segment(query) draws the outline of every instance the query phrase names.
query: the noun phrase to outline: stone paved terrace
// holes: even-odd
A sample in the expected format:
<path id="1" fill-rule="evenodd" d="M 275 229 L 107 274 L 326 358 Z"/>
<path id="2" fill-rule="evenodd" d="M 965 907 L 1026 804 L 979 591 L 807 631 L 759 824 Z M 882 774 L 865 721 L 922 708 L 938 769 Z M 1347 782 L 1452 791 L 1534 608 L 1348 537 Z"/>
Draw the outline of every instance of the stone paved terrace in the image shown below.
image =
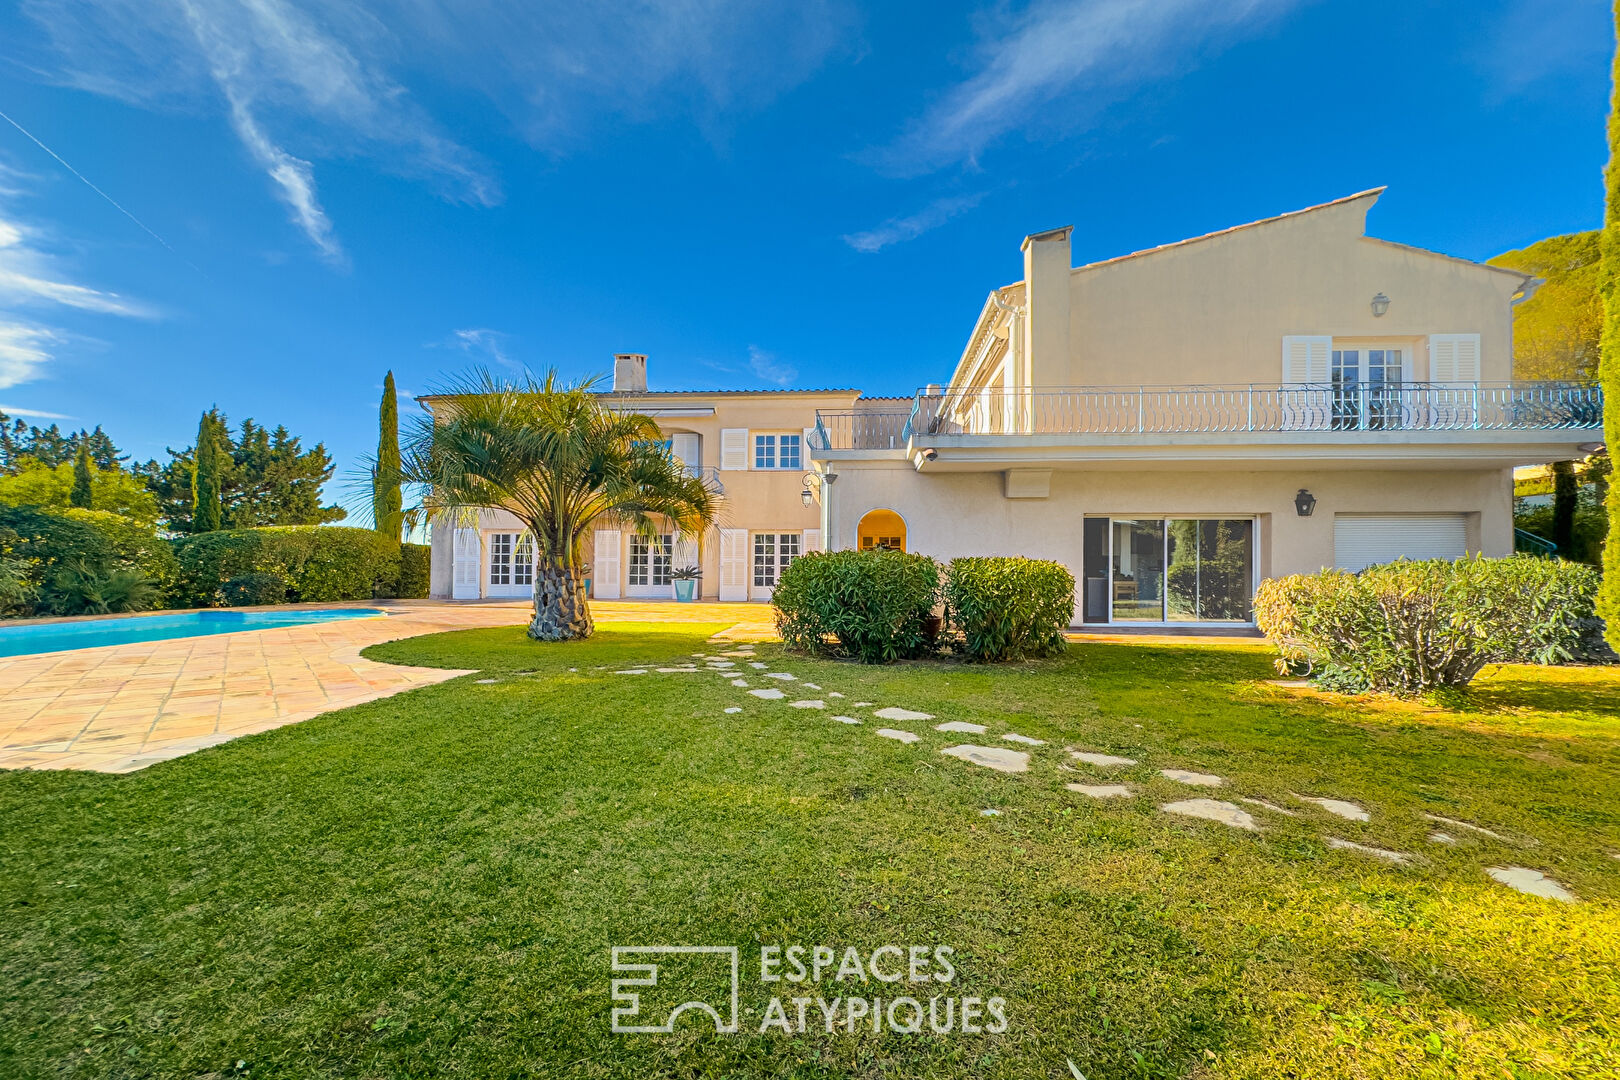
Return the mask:
<path id="1" fill-rule="evenodd" d="M 386 608 L 391 616 L 76 650 L 0 659 L 0 768 L 76 769 L 124 773 L 226 741 L 466 674 L 460 671 L 380 664 L 361 658 L 360 650 L 375 643 L 462 628 L 521 624 L 527 620 L 528 602 L 453 604 L 426 600 L 353 605 Z M 710 622 L 731 624 L 719 637 L 730 640 L 757 640 L 774 636 L 770 607 L 757 604 L 604 602 L 591 605 L 598 622 Z"/>

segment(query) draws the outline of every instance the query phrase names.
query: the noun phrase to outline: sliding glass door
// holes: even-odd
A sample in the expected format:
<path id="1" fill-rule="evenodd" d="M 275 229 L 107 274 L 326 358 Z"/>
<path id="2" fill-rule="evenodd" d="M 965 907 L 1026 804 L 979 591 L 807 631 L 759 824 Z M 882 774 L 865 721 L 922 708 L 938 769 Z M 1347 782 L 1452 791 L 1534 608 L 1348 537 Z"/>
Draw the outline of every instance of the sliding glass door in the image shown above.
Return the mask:
<path id="1" fill-rule="evenodd" d="M 1254 519 L 1158 518 L 1109 519 L 1090 518 L 1083 525 L 1083 620 L 1094 623 L 1251 622 L 1255 579 L 1256 533 Z"/>

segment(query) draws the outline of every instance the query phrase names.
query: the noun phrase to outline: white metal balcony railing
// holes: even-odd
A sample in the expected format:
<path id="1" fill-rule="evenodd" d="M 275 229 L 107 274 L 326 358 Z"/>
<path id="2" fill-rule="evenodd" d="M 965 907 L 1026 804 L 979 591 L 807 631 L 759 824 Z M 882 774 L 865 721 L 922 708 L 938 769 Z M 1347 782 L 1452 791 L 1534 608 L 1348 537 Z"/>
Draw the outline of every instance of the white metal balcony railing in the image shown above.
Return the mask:
<path id="1" fill-rule="evenodd" d="M 919 392 L 902 425 L 895 423 L 899 413 L 818 412 L 815 449 L 904 449 L 911 438 L 1004 435 L 1094 435 L 1250 432 L 1335 431 L 1581 430 L 1602 428 L 1602 394 L 1598 387 L 1586 384 L 1547 382 L 1453 384 L 1226 386 L 1057 388 L 1024 393 L 988 390 L 969 395 L 949 391 Z"/>

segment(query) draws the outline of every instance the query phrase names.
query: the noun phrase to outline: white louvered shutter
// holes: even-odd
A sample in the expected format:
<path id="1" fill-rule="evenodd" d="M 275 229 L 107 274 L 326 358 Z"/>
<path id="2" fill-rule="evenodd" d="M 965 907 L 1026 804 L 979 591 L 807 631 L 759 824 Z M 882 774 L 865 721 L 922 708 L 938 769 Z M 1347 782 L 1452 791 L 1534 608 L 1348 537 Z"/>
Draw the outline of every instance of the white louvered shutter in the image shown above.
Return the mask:
<path id="1" fill-rule="evenodd" d="M 596 530 L 594 536 L 594 562 L 592 568 L 593 596 L 599 599 L 616 599 L 620 597 L 620 558 L 621 536 L 618 530 Z"/>
<path id="2" fill-rule="evenodd" d="M 478 529 L 470 528 L 456 528 L 453 534 L 453 566 L 452 599 L 478 599 L 480 594 L 481 545 Z"/>
<path id="3" fill-rule="evenodd" d="M 1327 428 L 1331 421 L 1331 404 L 1329 390 L 1316 388 L 1331 382 L 1332 337 L 1324 335 L 1292 335 L 1283 337 L 1282 354 L 1282 388 L 1278 394 L 1277 406 L 1281 428 L 1294 430 Z"/>
<path id="4" fill-rule="evenodd" d="M 720 576 L 719 597 L 720 601 L 746 601 L 748 597 L 748 531 L 743 529 L 721 529 L 720 534 Z"/>
<path id="5" fill-rule="evenodd" d="M 806 553 L 821 551 L 821 533 L 819 529 L 809 529 L 803 531 L 803 551 Z"/>
<path id="6" fill-rule="evenodd" d="M 1479 381 L 1481 369 L 1480 334 L 1433 334 L 1429 338 L 1430 382 L 1440 384 L 1474 383 Z"/>
<path id="7" fill-rule="evenodd" d="M 720 466 L 721 470 L 746 470 L 748 466 L 748 429 L 729 428 L 721 430 L 721 443 Z"/>

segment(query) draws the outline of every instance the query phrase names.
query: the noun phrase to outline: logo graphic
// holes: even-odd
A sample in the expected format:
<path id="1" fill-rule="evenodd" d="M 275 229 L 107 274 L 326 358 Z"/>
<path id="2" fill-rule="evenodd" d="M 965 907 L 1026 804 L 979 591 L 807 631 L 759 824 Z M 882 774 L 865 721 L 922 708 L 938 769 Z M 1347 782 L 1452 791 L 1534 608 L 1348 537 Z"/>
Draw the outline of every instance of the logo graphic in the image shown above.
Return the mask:
<path id="1" fill-rule="evenodd" d="M 679 1016 L 688 1010 L 698 1010 L 713 1018 L 716 1034 L 735 1034 L 738 1030 L 739 956 L 736 946 L 615 946 L 612 950 L 612 971 L 636 974 L 641 977 L 613 979 L 611 985 L 612 1000 L 616 1003 L 612 1011 L 612 1032 L 616 1034 L 639 1033 L 672 1033 Z M 654 1019 L 658 1014 L 655 1010 L 641 1016 L 642 992 L 632 988 L 660 989 L 660 962 L 628 962 L 635 957 L 657 958 L 670 956 L 693 958 L 684 962 L 664 964 L 691 978 L 706 976 L 712 980 L 717 970 L 716 962 L 702 963 L 704 957 L 724 957 L 729 969 L 729 1001 L 722 1004 L 729 1011 L 725 1015 L 707 1000 L 686 1000 L 666 1013 L 662 1025 L 636 1024 L 627 1021 Z M 680 995 L 649 993 L 648 998 L 672 1000 Z M 681 973 L 665 982 L 682 983 Z"/>

